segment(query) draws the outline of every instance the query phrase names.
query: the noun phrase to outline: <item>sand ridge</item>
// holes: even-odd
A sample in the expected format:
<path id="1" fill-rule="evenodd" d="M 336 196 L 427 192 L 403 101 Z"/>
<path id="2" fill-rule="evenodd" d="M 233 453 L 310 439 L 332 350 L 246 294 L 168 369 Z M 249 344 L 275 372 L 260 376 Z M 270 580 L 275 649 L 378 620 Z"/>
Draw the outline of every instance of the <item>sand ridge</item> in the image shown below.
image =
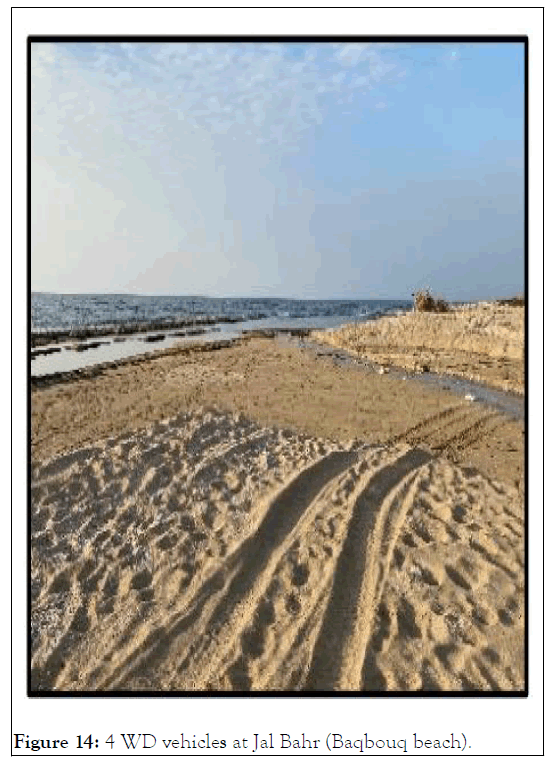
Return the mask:
<path id="1" fill-rule="evenodd" d="M 459 420 L 458 435 L 466 437 L 465 407 L 449 409 L 385 445 L 328 438 L 262 424 L 242 414 L 202 407 L 32 462 L 31 581 L 32 688 L 39 690 L 277 690 L 404 690 L 523 689 L 524 674 L 524 555 L 523 506 L 519 491 L 430 449 L 423 440 L 444 419 Z"/>
<path id="2" fill-rule="evenodd" d="M 341 347 L 386 366 L 395 366 L 415 371 L 425 370 L 451 374 L 482 382 L 493 387 L 522 394 L 525 388 L 524 369 L 525 347 L 525 314 L 523 308 L 491 303 L 459 306 L 446 313 L 414 312 L 382 317 L 374 321 L 347 324 L 333 331 L 314 332 L 313 338 L 336 347 Z"/>

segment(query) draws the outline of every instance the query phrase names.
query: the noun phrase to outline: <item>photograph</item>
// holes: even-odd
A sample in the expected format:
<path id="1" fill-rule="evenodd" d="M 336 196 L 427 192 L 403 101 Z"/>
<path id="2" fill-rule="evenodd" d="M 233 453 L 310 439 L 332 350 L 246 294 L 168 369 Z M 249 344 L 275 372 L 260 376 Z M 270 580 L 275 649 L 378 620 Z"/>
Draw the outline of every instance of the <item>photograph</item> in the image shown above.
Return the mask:
<path id="1" fill-rule="evenodd" d="M 27 696 L 370 697 L 528 696 L 527 496 L 528 156 L 528 36 L 356 36 L 345 36 L 51 36 L 27 36 L 28 266 L 27 386 L 28 412 Z"/>

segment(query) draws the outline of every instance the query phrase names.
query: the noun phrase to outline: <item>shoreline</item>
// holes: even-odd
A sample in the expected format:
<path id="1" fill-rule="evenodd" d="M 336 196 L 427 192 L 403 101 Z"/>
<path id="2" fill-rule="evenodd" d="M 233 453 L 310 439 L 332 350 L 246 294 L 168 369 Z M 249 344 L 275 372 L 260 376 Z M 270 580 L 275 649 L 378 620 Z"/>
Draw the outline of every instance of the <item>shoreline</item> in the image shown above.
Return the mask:
<path id="1" fill-rule="evenodd" d="M 177 313 L 178 317 L 126 318 L 118 320 L 101 320 L 97 322 L 79 323 L 64 327 L 33 326 L 30 333 L 31 348 L 40 347 L 46 344 L 100 337 L 123 337 L 138 334 L 163 331 L 168 332 L 176 329 L 195 330 L 199 333 L 203 327 L 240 323 L 253 324 L 288 319 L 311 320 L 314 324 L 321 318 L 338 315 L 350 320 L 352 315 L 344 315 L 326 310 L 305 314 L 296 312 L 292 314 L 286 311 L 277 313 L 257 308 L 235 313 L 201 312 Z M 345 300 L 312 300 L 317 303 L 334 303 L 342 305 L 347 302 L 360 303 L 377 303 L 369 314 L 377 316 L 396 311 L 399 304 L 404 306 L 407 300 Z M 306 301 L 277 297 L 276 301 L 291 305 Z M 183 297 L 183 301 L 192 303 L 201 302 L 202 298 Z M 255 298 L 228 298 L 240 302 L 256 301 Z M 81 295 L 84 297 L 101 295 Z M 268 298 L 271 303 L 276 300 Z"/>
<path id="2" fill-rule="evenodd" d="M 108 370 L 121 368 L 126 366 L 139 364 L 153 359 L 176 355 L 184 355 L 194 352 L 209 352 L 226 347 L 230 347 L 244 340 L 237 338 L 208 342 L 204 341 L 191 343 L 187 346 L 179 346 L 156 350 L 137 355 L 132 355 L 113 361 L 108 361 L 85 366 L 69 371 L 63 371 L 29 377 L 31 389 L 46 388 L 55 385 L 83 379 L 90 379 L 101 375 Z"/>

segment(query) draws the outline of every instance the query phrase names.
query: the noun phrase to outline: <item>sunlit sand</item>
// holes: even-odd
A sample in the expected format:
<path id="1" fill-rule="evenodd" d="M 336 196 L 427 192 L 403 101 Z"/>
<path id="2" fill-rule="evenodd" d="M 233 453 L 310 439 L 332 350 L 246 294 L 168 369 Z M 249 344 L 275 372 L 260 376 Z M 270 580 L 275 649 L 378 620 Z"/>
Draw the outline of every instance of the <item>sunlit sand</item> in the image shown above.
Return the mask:
<path id="1" fill-rule="evenodd" d="M 417 691 L 514 690 L 524 688 L 524 431 L 521 423 L 446 391 L 355 367 L 340 367 L 331 359 L 277 340 L 254 339 L 215 351 L 163 355 L 106 369 L 99 375 L 32 390 L 31 570 L 32 688 L 36 690 L 215 691 Z M 363 348 L 383 362 L 398 360 L 397 345 L 412 350 L 397 327 L 418 317 L 387 318 L 363 328 Z M 477 322 L 469 345 L 458 347 L 457 360 L 476 353 L 496 359 L 497 333 L 484 314 Z M 417 339 L 428 358 L 440 357 L 436 347 L 454 357 L 458 339 L 430 329 Z M 500 356 L 519 364 L 522 338 L 506 326 Z M 349 346 L 352 328 L 329 336 Z"/>

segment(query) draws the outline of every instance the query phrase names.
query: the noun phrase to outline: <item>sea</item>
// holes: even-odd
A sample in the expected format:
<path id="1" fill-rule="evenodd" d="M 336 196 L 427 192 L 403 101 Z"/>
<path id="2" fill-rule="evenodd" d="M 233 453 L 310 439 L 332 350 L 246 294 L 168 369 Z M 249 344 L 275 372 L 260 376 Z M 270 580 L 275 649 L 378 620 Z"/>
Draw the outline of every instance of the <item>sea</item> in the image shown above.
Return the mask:
<path id="1" fill-rule="evenodd" d="M 108 361 L 114 361 L 152 350 L 169 347 L 179 341 L 198 341 L 198 333 L 203 341 L 234 338 L 255 329 L 331 329 L 347 323 L 372 320 L 386 314 L 403 312 L 412 308 L 412 302 L 404 300 L 375 300 L 343 299 L 327 300 L 248 297 L 244 298 L 212 298 L 201 296 L 150 296 L 119 294 L 65 294 L 33 292 L 31 296 L 31 330 L 32 346 L 40 336 L 42 349 L 31 351 L 31 375 L 35 376 L 73 370 Z"/>
<path id="2" fill-rule="evenodd" d="M 307 300 L 279 298 L 212 298 L 197 296 L 145 296 L 118 294 L 62 294 L 33 292 L 31 298 L 31 329 L 60 329 L 78 326 L 96 326 L 138 321 L 143 322 L 172 321 L 188 317 L 194 317 L 199 320 L 203 317 L 246 320 L 279 319 L 284 318 L 291 321 L 309 319 L 318 320 L 328 318 L 364 318 L 396 310 L 403 310 L 412 306 L 412 302 L 403 300 Z"/>

